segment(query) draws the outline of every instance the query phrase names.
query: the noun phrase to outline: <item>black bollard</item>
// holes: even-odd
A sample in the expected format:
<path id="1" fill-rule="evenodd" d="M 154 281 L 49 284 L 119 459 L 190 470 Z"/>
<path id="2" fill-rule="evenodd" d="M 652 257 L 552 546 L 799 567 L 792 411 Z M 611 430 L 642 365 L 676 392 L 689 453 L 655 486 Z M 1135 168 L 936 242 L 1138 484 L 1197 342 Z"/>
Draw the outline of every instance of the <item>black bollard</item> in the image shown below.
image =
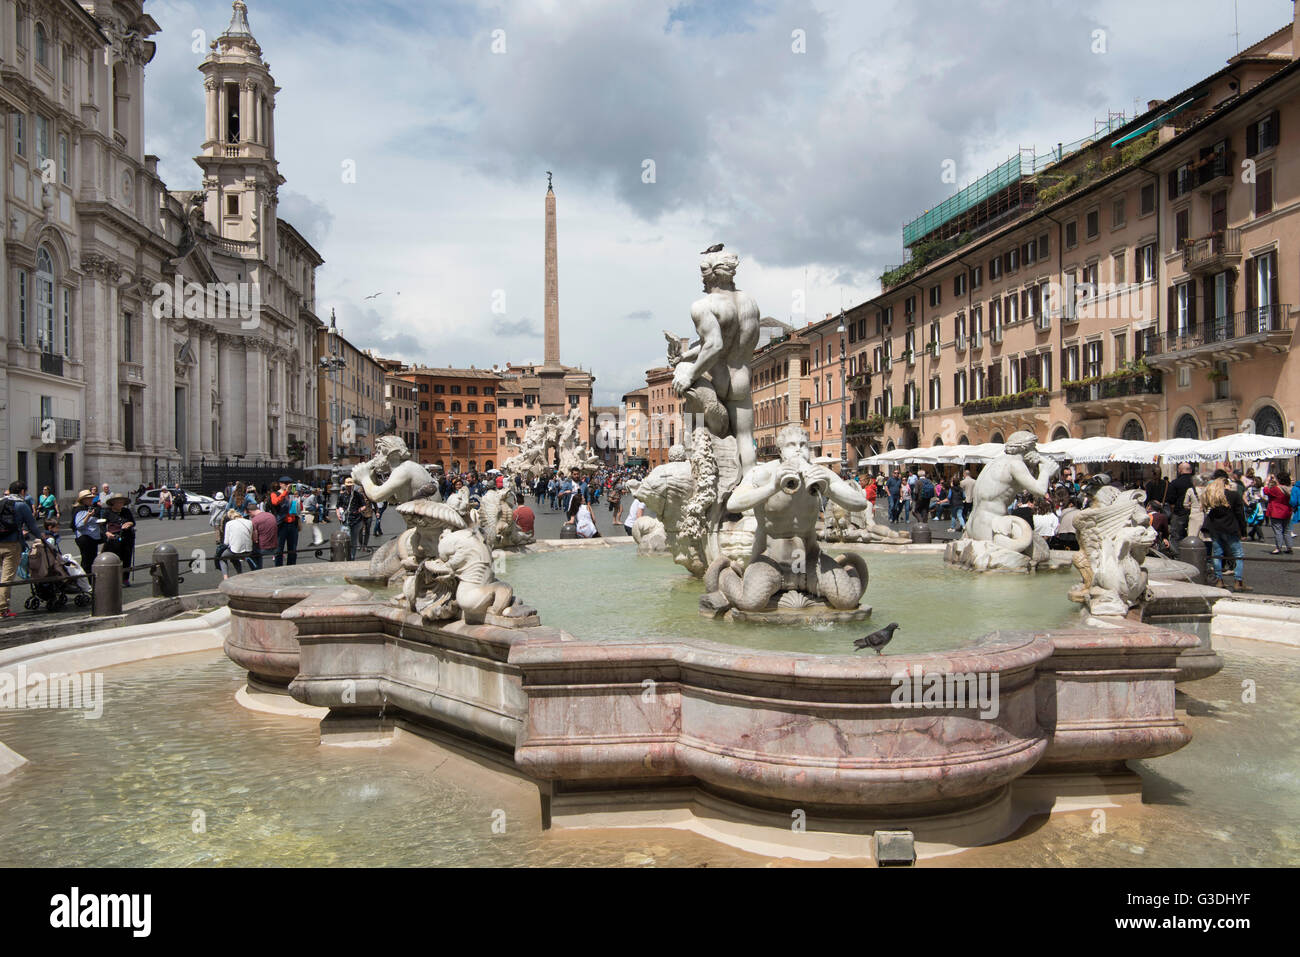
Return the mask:
<path id="1" fill-rule="evenodd" d="M 1179 543 L 1177 549 L 1178 559 L 1197 568 L 1196 580 L 1203 583 L 1206 579 L 1207 568 L 1206 563 L 1206 551 L 1204 543 L 1198 538 L 1189 536 Z"/>
<path id="2" fill-rule="evenodd" d="M 92 615 L 98 617 L 120 615 L 122 611 L 122 562 L 118 555 L 111 552 L 101 552 L 92 565 L 93 600 Z"/>
<path id="3" fill-rule="evenodd" d="M 576 528 L 576 524 L 567 524 L 567 523 L 561 527 L 560 536 L 560 540 L 577 539 L 578 537 Z"/>
<path id="4" fill-rule="evenodd" d="M 915 544 L 927 544 L 932 543 L 932 532 L 928 522 L 922 522 L 918 519 L 914 523 L 910 529 L 911 542 Z"/>
<path id="5" fill-rule="evenodd" d="M 179 559 L 177 551 L 173 545 L 164 543 L 155 547 L 152 558 L 151 574 L 153 581 L 153 597 L 177 597 L 179 590 Z"/>
<path id="6" fill-rule="evenodd" d="M 330 537 L 331 553 L 330 562 L 344 562 L 349 560 L 349 551 L 351 544 L 350 534 L 342 530 L 337 530 Z"/>

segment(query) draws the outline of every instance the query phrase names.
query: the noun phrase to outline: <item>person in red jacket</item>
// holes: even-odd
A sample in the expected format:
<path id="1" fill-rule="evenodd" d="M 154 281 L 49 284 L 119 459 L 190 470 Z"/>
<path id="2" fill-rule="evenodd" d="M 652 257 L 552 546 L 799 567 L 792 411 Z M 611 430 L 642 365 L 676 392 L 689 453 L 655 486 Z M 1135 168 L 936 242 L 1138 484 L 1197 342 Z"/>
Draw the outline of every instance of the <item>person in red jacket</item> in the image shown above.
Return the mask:
<path id="1" fill-rule="evenodd" d="M 1289 545 L 1287 537 L 1287 529 L 1291 519 L 1292 512 L 1290 504 L 1290 477 L 1283 474 L 1280 480 L 1278 475 L 1270 475 L 1262 491 L 1266 502 L 1265 515 L 1273 532 L 1276 546 L 1270 554 L 1290 554 L 1294 551 Z"/>

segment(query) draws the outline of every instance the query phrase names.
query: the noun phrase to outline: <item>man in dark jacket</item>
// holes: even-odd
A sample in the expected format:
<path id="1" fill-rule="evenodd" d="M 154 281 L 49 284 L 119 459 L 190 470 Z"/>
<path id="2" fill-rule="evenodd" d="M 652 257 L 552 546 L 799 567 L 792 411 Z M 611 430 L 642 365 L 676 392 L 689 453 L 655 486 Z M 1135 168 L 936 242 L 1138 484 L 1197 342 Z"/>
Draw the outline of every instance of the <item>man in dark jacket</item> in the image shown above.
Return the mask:
<path id="1" fill-rule="evenodd" d="M 1190 513 L 1185 504 L 1187 493 L 1192 487 L 1194 466 L 1190 463 L 1181 463 L 1178 467 L 1178 474 L 1174 480 L 1168 484 L 1163 501 L 1169 510 L 1169 543 L 1171 548 L 1176 550 L 1180 542 L 1186 537 Z"/>
<path id="2" fill-rule="evenodd" d="M 0 499 L 0 586 L 0 620 L 17 616 L 9 607 L 11 589 L 9 585 L 17 576 L 19 563 L 22 555 L 24 534 L 30 534 L 36 541 L 46 536 L 37 523 L 32 509 L 25 499 L 27 488 L 25 482 L 18 480 L 10 484 L 7 495 Z"/>
<path id="3" fill-rule="evenodd" d="M 348 532 L 350 540 L 349 560 L 355 560 L 359 548 L 363 529 L 369 520 L 362 513 L 367 503 L 365 494 L 350 476 L 345 481 L 338 498 L 338 515 L 344 530 Z"/>

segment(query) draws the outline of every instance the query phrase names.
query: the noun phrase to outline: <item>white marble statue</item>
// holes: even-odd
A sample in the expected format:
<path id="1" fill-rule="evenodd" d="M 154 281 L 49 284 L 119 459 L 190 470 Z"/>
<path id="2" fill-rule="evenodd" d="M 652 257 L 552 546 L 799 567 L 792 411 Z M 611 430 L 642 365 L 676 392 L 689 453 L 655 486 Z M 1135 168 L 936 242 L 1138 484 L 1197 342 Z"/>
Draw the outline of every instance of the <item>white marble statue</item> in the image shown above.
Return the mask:
<path id="1" fill-rule="evenodd" d="M 375 442 L 376 452 L 372 458 L 353 467 L 352 477 L 371 501 L 377 504 L 398 505 L 435 494 L 437 486 L 426 468 L 412 459 L 411 453 L 400 436 L 389 434 L 378 437 Z M 380 546 L 371 556 L 370 573 L 372 577 L 390 578 L 400 570 L 403 555 L 410 553 L 410 523 L 406 523 L 406 529 Z"/>
<path id="2" fill-rule="evenodd" d="M 514 511 L 518 504 L 512 484 L 507 483 L 502 489 L 491 488 L 481 496 L 479 511 L 479 525 L 485 542 L 490 549 L 511 548 L 533 543 L 535 536 L 520 529 L 514 518 Z"/>
<path id="3" fill-rule="evenodd" d="M 1088 507 L 1075 515 L 1075 530 L 1080 548 L 1073 560 L 1083 580 L 1068 593 L 1070 600 L 1086 605 L 1093 615 L 1124 616 L 1146 597 L 1148 572 L 1143 566 L 1148 552 L 1159 536 L 1150 526 L 1150 518 L 1143 505 L 1146 493 L 1141 490 L 1121 491 L 1109 485 L 1097 490 Z"/>
<path id="4" fill-rule="evenodd" d="M 752 511 L 756 524 L 750 559 L 744 567 L 722 555 L 712 563 L 704 579 L 709 590 L 700 603 L 703 610 L 716 615 L 732 610 L 748 614 L 818 607 L 844 611 L 856 610 L 868 581 L 866 565 L 860 556 L 843 556 L 835 561 L 821 551 L 816 534 L 823 495 L 847 511 L 862 511 L 868 504 L 863 492 L 825 467 L 811 463 L 806 433 L 799 426 L 788 426 L 778 434 L 781 461 L 756 466 L 730 494 L 725 504 L 730 512 Z"/>
<path id="5" fill-rule="evenodd" d="M 627 484 L 628 493 L 642 502 L 654 513 L 664 532 L 665 546 L 676 562 L 691 570 L 697 577 L 703 574 L 706 564 L 703 546 L 699 538 L 689 537 L 681 533 L 683 508 L 695 492 L 695 481 L 685 447 L 681 445 L 674 445 L 669 449 L 668 462 L 655 468 L 641 480 L 629 480 Z M 653 517 L 643 516 L 639 534 L 646 536 L 654 536 Z M 635 525 L 632 532 L 639 545 L 638 529 Z M 646 551 L 652 551 L 654 546 L 647 546 Z"/>
<path id="6" fill-rule="evenodd" d="M 875 521 L 874 509 L 869 503 L 867 508 L 859 511 L 845 509 L 836 502 L 829 501 L 825 512 L 823 525 L 820 537 L 824 542 L 834 543 L 910 544 L 911 540 L 910 533 L 894 530 Z"/>
<path id="7" fill-rule="evenodd" d="M 1039 497 L 1045 497 L 1059 468 L 1056 462 L 1039 454 L 1036 449 L 1037 436 L 1027 431 L 1012 433 L 1004 447 L 1004 451 L 981 469 L 973 489 L 971 513 L 962 537 L 948 544 L 945 553 L 945 561 L 982 571 L 997 569 L 1028 571 L 1049 562 L 1048 545 L 1023 518 L 1007 513 L 1020 493 L 1029 492 Z"/>
<path id="8" fill-rule="evenodd" d="M 672 389 L 685 399 L 686 411 L 703 414 L 705 423 L 717 437 L 734 437 L 741 476 L 754 467 L 756 458 L 753 436 L 753 405 L 749 368 L 760 331 L 760 312 L 754 299 L 734 286 L 738 257 L 719 250 L 704 255 L 700 263 L 705 295 L 691 305 L 691 317 L 699 339 L 689 345 L 669 337 L 669 361 L 674 370 Z M 720 412 L 725 412 L 726 420 L 724 425 Z"/>
<path id="9" fill-rule="evenodd" d="M 539 623 L 536 612 L 522 603 L 514 594 L 512 587 L 495 576 L 491 550 L 483 539 L 464 489 L 444 503 L 428 497 L 398 505 L 398 511 L 413 526 L 412 553 L 401 560 L 406 575 L 402 585 L 402 597 L 394 600 L 428 622 L 462 620 L 469 624 L 492 624 L 507 627 L 522 627 Z"/>

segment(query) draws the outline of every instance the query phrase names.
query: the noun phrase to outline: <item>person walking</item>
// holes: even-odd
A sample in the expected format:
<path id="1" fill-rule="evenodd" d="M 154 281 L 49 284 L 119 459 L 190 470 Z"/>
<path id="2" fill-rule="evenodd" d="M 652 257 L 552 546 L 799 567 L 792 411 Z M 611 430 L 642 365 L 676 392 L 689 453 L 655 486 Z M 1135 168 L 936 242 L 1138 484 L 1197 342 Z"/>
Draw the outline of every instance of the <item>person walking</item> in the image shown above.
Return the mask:
<path id="1" fill-rule="evenodd" d="M 187 496 L 185 492 L 177 482 L 172 492 L 173 502 L 173 519 L 183 519 L 187 502 Z"/>
<path id="2" fill-rule="evenodd" d="M 159 496 L 159 502 L 158 517 L 160 521 L 169 518 L 172 510 L 172 494 L 170 490 L 164 486 L 161 490 Z"/>
<path id="3" fill-rule="evenodd" d="M 1168 508 L 1170 523 L 1169 540 L 1171 548 L 1176 550 L 1179 544 L 1187 535 L 1190 513 L 1186 506 L 1187 493 L 1192 488 L 1194 466 L 1189 462 L 1179 464 L 1177 477 L 1167 485 L 1163 502 Z"/>
<path id="4" fill-rule="evenodd" d="M 343 528 L 349 535 L 349 560 L 355 560 L 359 547 L 365 519 L 361 513 L 366 504 L 364 492 L 356 486 L 354 478 L 348 477 L 340 491 L 337 508 L 337 516 Z"/>
<path id="5" fill-rule="evenodd" d="M 903 482 L 900 486 L 900 506 L 902 523 L 906 524 L 910 521 L 912 510 L 913 479 L 916 477 L 914 475 L 909 477 L 909 481 Z"/>
<path id="6" fill-rule="evenodd" d="M 886 485 L 889 501 L 889 523 L 897 523 L 901 510 L 901 494 L 902 482 L 898 470 L 894 469 L 886 481 Z"/>
<path id="7" fill-rule="evenodd" d="M 1211 538 L 1214 578 L 1206 584 L 1222 588 L 1223 558 L 1228 554 L 1234 561 L 1235 592 L 1248 592 L 1254 589 L 1244 583 L 1244 551 L 1242 540 L 1247 530 L 1243 499 L 1234 488 L 1229 487 L 1227 473 L 1218 469 L 1202 495 L 1202 503 L 1205 513 L 1203 529 Z"/>
<path id="8" fill-rule="evenodd" d="M 0 499 L 0 620 L 17 616 L 10 608 L 10 583 L 15 580 L 24 548 L 24 537 L 29 534 L 35 541 L 46 537 L 26 499 L 27 487 L 25 481 L 17 480 L 10 484 L 7 495 Z"/>
<path id="9" fill-rule="evenodd" d="M 103 542 L 103 526 L 100 520 L 100 509 L 93 504 L 94 492 L 90 490 L 83 490 L 78 495 L 74 509 L 73 525 L 74 531 L 74 540 L 80 553 L 82 569 L 89 575 L 95 558 Z"/>
<path id="10" fill-rule="evenodd" d="M 966 521 L 965 510 L 966 502 L 963 482 L 953 481 L 948 490 L 947 496 L 950 518 L 949 532 L 958 533 L 964 533 Z"/>
<path id="11" fill-rule="evenodd" d="M 43 487 L 41 494 L 37 500 L 36 518 L 43 519 L 53 518 L 57 521 L 60 517 L 57 500 L 49 485 Z"/>
<path id="12" fill-rule="evenodd" d="M 1290 554 L 1294 551 L 1287 540 L 1287 528 L 1290 523 L 1292 512 L 1290 502 L 1291 496 L 1290 477 L 1284 473 L 1281 476 L 1270 474 L 1262 491 L 1266 503 L 1265 514 L 1274 536 L 1275 547 L 1270 554 Z"/>

